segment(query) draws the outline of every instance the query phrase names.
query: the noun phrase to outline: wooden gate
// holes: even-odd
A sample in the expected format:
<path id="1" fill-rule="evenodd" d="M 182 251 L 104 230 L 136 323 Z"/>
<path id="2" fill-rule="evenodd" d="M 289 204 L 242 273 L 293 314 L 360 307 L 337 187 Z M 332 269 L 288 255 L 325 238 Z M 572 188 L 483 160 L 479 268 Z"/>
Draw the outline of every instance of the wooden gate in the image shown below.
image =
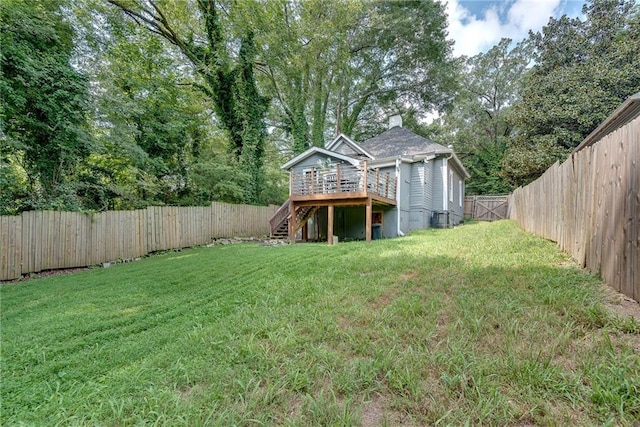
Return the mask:
<path id="1" fill-rule="evenodd" d="M 489 221 L 493 221 L 507 218 L 508 212 L 508 201 L 509 195 L 488 195 L 484 196 L 469 196 L 465 197 L 464 212 L 464 217 L 471 218 L 478 220 Z"/>

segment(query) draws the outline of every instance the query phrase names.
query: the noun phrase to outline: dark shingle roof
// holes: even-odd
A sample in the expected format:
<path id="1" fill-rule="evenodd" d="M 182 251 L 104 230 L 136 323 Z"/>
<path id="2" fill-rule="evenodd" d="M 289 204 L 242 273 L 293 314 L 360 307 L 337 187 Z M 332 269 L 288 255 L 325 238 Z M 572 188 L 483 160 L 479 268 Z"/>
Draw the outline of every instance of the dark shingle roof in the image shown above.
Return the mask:
<path id="1" fill-rule="evenodd" d="M 452 150 L 414 133 L 407 129 L 400 127 L 394 127 L 372 138 L 365 141 L 361 144 L 362 148 L 366 150 L 377 158 L 393 157 L 403 155 L 414 155 L 438 152 L 452 152 Z"/>

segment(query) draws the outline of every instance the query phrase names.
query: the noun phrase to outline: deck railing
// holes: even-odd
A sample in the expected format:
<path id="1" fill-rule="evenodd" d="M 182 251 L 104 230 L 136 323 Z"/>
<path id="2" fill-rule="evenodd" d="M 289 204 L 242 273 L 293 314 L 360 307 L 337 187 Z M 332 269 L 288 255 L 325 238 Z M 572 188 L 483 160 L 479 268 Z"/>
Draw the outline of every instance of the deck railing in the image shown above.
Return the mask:
<path id="1" fill-rule="evenodd" d="M 291 196 L 348 193 L 372 193 L 395 201 L 396 193 L 396 178 L 388 172 L 382 172 L 378 169 L 366 168 L 366 162 L 364 167 L 339 164 L 329 168 L 313 168 L 295 169 L 291 171 L 290 180 L 290 192 Z"/>

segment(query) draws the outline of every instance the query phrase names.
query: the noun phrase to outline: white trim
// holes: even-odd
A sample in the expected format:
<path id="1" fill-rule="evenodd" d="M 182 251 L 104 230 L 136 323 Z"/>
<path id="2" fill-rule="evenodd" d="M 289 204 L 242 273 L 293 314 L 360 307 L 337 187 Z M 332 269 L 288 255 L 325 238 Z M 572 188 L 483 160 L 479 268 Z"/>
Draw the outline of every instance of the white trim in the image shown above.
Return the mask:
<path id="1" fill-rule="evenodd" d="M 290 160 L 281 166 L 281 169 L 289 169 L 294 166 L 301 161 L 311 156 L 312 154 L 317 153 L 336 158 L 344 161 L 356 166 L 360 165 L 360 161 L 345 155 L 314 146 Z"/>
<path id="2" fill-rule="evenodd" d="M 376 161 L 368 162 L 368 166 L 370 167 L 374 167 L 381 168 L 395 166 L 398 160 L 392 160 L 394 161 L 389 161 L 380 163 L 374 162 Z"/>
<path id="3" fill-rule="evenodd" d="M 454 174 L 452 169 L 449 169 L 448 179 L 448 184 L 449 202 L 453 203 L 454 195 Z"/>
<path id="4" fill-rule="evenodd" d="M 448 158 L 444 157 L 443 160 L 443 164 L 441 168 L 441 172 L 443 183 L 442 199 L 443 203 L 442 205 L 443 211 L 448 211 L 448 176 L 447 172 L 448 168 Z"/>
<path id="5" fill-rule="evenodd" d="M 405 235 L 401 228 L 401 215 L 402 211 L 401 196 L 401 165 L 402 161 L 399 159 L 397 159 L 395 165 L 396 163 L 396 175 L 397 179 L 396 198 L 397 220 L 397 232 L 398 236 L 402 237 Z"/>

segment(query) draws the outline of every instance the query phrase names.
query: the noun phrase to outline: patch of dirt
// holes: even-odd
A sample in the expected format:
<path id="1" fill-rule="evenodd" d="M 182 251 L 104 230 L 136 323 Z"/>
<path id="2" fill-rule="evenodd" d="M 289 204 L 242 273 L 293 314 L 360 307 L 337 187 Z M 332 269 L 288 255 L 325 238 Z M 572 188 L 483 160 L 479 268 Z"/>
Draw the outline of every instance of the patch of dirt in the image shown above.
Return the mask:
<path id="1" fill-rule="evenodd" d="M 640 303 L 625 295 L 616 291 L 616 290 L 609 286 L 605 286 L 605 305 L 613 311 L 623 317 L 631 316 L 638 322 L 640 322 Z"/>
<path id="2" fill-rule="evenodd" d="M 399 278 L 402 283 L 405 283 L 411 280 L 415 280 L 415 279 L 419 278 L 419 274 L 415 272 L 403 272 L 405 273 L 401 274 Z"/>
<path id="3" fill-rule="evenodd" d="M 204 388 L 200 385 L 194 385 L 192 386 L 188 385 L 174 390 L 174 391 L 182 401 L 187 401 L 192 395 L 196 394 L 202 390 Z"/>
<path id="4" fill-rule="evenodd" d="M 371 400 L 364 403 L 361 409 L 362 418 L 361 419 L 363 427 L 375 427 L 387 425 L 398 426 L 402 425 L 407 426 L 413 425 L 405 415 L 390 407 L 388 403 L 382 395 L 373 395 Z"/>
<path id="5" fill-rule="evenodd" d="M 83 271 L 89 270 L 89 267 L 80 267 L 76 268 L 72 268 L 51 270 L 42 271 L 37 273 L 31 273 L 27 274 L 20 278 L 12 280 L 6 281 L 1 281 L 0 286 L 12 284 L 23 283 L 33 279 L 41 278 L 60 275 L 65 275 L 77 273 Z"/>
<path id="6" fill-rule="evenodd" d="M 287 409 L 287 414 L 290 419 L 296 419 L 300 417 L 301 411 L 303 404 L 303 400 L 299 397 L 295 397 L 290 403 L 288 410 Z"/>
<path id="7" fill-rule="evenodd" d="M 372 400 L 365 403 L 362 408 L 362 427 L 375 427 L 379 426 L 384 425 L 385 415 L 385 404 L 383 400 L 380 396 L 374 396 Z"/>
<path id="8" fill-rule="evenodd" d="M 383 308 L 387 306 L 398 296 L 399 290 L 397 287 L 389 288 L 389 292 L 381 295 L 371 302 L 370 304 L 373 309 L 376 310 Z"/>

